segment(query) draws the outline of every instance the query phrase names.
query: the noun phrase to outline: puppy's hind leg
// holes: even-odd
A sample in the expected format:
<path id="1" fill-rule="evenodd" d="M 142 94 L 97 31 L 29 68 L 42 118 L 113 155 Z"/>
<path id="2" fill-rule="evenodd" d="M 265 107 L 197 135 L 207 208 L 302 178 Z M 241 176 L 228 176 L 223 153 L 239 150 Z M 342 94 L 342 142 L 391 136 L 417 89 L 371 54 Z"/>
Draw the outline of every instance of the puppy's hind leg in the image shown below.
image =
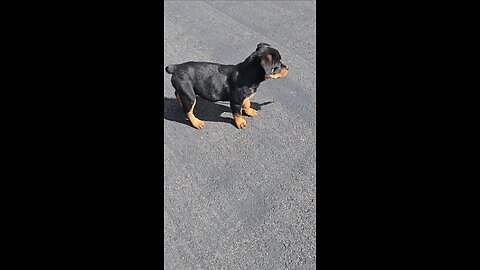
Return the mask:
<path id="1" fill-rule="evenodd" d="M 197 118 L 197 116 L 196 118 L 193 112 L 196 104 L 196 99 L 195 97 L 192 107 L 191 105 L 191 109 L 187 112 L 187 116 L 193 126 L 198 129 L 201 129 L 205 127 L 205 123 Z"/>
<path id="2" fill-rule="evenodd" d="M 176 97 L 181 107 L 183 107 L 182 102 L 180 98 L 180 97 L 176 91 L 175 93 Z"/>
<path id="3" fill-rule="evenodd" d="M 176 90 L 175 94 L 179 102 L 187 117 L 193 126 L 198 129 L 201 129 L 205 127 L 205 123 L 197 118 L 193 113 L 196 103 L 196 96 L 191 84 L 188 82 L 183 81 L 173 75 L 172 80 L 172 84 Z"/>

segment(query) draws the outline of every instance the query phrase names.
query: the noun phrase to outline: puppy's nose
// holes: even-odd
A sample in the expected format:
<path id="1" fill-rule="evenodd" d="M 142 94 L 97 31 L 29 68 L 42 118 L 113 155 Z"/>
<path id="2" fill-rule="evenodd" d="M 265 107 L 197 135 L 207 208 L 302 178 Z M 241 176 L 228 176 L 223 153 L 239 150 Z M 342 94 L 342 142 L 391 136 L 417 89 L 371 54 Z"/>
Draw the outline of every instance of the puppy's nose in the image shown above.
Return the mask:
<path id="1" fill-rule="evenodd" d="M 289 69 L 288 65 L 282 63 L 282 65 L 286 70 L 290 70 Z"/>

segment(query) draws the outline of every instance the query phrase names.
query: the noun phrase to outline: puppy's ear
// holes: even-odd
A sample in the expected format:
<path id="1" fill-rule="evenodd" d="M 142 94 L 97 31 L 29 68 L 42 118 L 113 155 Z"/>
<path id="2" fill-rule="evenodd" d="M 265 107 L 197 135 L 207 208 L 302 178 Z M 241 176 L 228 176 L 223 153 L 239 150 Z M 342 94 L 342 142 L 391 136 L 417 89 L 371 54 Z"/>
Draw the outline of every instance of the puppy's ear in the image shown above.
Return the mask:
<path id="1" fill-rule="evenodd" d="M 257 50 L 261 49 L 260 48 L 268 47 L 272 46 L 271 45 L 264 43 L 259 43 L 257 46 Z"/>

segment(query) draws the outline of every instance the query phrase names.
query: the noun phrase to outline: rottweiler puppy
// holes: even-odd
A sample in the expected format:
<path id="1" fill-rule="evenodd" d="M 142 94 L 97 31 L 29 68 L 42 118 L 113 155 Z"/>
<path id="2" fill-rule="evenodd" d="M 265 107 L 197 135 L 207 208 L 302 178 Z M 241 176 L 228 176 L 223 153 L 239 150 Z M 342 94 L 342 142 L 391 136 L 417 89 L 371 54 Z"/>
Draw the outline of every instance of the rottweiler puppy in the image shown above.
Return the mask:
<path id="1" fill-rule="evenodd" d="M 202 62 L 189 62 L 173 65 L 166 66 L 166 72 L 172 75 L 171 81 L 174 88 L 177 99 L 187 116 L 192 125 L 198 129 L 204 128 L 204 122 L 195 117 L 193 113 L 197 96 L 213 102 L 220 101 L 230 101 L 230 104 L 235 124 L 240 129 L 246 128 L 246 122 L 242 117 L 242 111 L 248 116 L 253 117 L 257 115 L 257 111 L 250 107 L 250 100 L 256 92 L 260 83 L 266 80 L 283 78 L 287 75 L 289 67 L 282 63 L 280 53 L 268 44 L 264 43 L 260 43 L 252 54 L 242 62 L 236 65 L 224 65 L 216 63 Z"/>

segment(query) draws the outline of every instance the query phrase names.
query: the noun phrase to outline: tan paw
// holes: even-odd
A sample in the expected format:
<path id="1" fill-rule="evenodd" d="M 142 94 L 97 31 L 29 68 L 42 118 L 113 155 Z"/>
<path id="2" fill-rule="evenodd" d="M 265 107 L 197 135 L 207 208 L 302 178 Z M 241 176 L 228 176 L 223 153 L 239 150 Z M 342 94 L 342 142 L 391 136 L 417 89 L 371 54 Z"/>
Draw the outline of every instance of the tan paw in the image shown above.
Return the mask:
<path id="1" fill-rule="evenodd" d="M 253 117 L 257 116 L 257 111 L 255 109 L 249 108 L 247 109 L 245 108 L 242 110 L 246 113 L 245 114 L 251 117 Z"/>
<path id="2" fill-rule="evenodd" d="M 239 118 L 235 118 L 235 121 L 237 128 L 242 129 L 246 128 L 247 125 L 245 120 L 243 118 L 237 117 Z"/>
<path id="3" fill-rule="evenodd" d="M 201 129 L 205 127 L 205 123 L 203 121 L 197 120 L 198 121 L 193 121 L 191 122 L 194 127 L 198 129 Z"/>

